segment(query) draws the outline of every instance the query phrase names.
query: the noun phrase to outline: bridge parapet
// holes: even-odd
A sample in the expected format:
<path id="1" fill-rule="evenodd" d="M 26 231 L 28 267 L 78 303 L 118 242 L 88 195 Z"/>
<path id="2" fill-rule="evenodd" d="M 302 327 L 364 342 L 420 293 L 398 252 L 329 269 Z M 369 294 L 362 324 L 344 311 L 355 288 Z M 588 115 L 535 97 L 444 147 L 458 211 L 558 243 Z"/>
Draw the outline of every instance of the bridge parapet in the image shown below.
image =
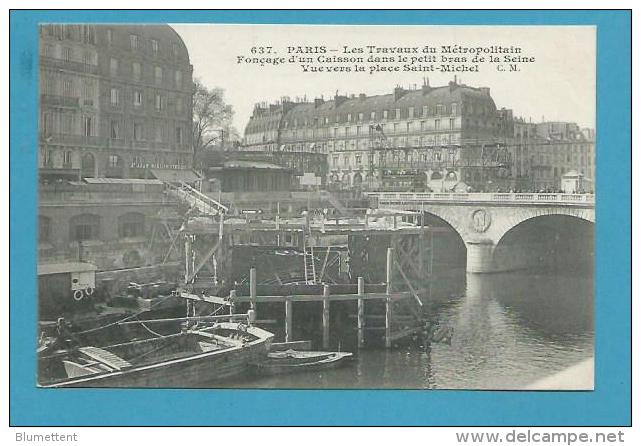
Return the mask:
<path id="1" fill-rule="evenodd" d="M 556 204 L 564 206 L 572 206 L 593 207 L 595 202 L 594 194 L 537 193 L 431 193 L 397 192 L 369 192 L 367 196 L 377 198 L 380 204 L 427 203 L 482 203 L 500 205 L 516 203 L 525 205 Z"/>

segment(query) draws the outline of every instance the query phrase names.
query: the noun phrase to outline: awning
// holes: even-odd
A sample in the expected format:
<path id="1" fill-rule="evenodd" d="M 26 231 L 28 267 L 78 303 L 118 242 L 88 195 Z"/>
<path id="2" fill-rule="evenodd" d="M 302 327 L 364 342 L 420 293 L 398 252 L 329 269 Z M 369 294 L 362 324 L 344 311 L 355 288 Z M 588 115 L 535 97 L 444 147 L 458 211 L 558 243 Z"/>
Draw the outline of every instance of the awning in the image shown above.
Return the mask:
<path id="1" fill-rule="evenodd" d="M 195 170 L 189 169 L 149 169 L 155 178 L 161 181 L 168 183 L 181 183 L 179 182 L 192 183 L 198 181 L 203 178 L 194 171 Z"/>
<path id="2" fill-rule="evenodd" d="M 141 184 L 148 185 L 159 185 L 163 183 L 159 180 L 155 179 L 135 179 L 105 178 L 92 178 L 88 177 L 83 180 L 89 184 L 118 184 L 137 185 Z"/>
<path id="3" fill-rule="evenodd" d="M 96 271 L 97 268 L 94 264 L 82 262 L 65 262 L 61 263 L 54 263 L 38 264 L 38 270 L 37 272 L 38 276 L 46 275 L 67 273 L 76 272 L 83 272 Z"/>

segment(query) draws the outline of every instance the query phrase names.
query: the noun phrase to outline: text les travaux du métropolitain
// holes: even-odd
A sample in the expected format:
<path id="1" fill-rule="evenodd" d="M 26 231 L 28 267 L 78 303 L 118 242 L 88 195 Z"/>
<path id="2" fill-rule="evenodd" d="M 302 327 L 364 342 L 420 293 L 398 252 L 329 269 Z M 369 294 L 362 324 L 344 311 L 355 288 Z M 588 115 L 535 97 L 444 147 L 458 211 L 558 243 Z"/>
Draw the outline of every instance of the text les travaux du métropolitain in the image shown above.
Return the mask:
<path id="1" fill-rule="evenodd" d="M 273 46 L 254 46 L 249 49 L 249 55 L 236 55 L 236 63 L 243 65 L 273 66 L 286 65 L 299 65 L 301 70 L 306 73 L 363 72 L 371 74 L 386 72 L 478 72 L 482 65 L 491 64 L 499 72 L 520 71 L 520 64 L 535 62 L 536 58 L 530 55 L 526 55 L 520 46 L 508 45 L 464 46 L 456 44 L 436 46 L 400 46 L 386 47 L 374 45 L 356 46 L 343 45 L 337 49 L 322 45 L 312 46 L 286 46 L 284 56 Z"/>

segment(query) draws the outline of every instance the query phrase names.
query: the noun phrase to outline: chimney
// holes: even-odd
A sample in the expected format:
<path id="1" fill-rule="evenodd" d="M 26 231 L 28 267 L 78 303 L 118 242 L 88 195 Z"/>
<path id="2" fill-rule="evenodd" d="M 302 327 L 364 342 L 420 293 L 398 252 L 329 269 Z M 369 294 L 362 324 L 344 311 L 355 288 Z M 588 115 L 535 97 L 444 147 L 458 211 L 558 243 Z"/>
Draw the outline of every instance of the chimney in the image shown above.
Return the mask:
<path id="1" fill-rule="evenodd" d="M 428 77 L 424 77 L 422 87 L 421 87 L 423 94 L 426 94 L 430 92 L 431 90 L 430 84 L 429 83 L 429 79 Z"/>
<path id="2" fill-rule="evenodd" d="M 314 100 L 314 104 L 315 108 L 317 108 L 324 103 L 324 102 L 323 98 L 315 98 Z"/>
<path id="3" fill-rule="evenodd" d="M 406 90 L 399 86 L 396 86 L 393 93 L 394 95 L 394 101 L 397 101 L 407 93 L 407 90 Z"/>
<path id="4" fill-rule="evenodd" d="M 367 95 L 363 93 L 360 93 L 359 95 L 359 99 L 362 101 L 364 101 L 367 97 Z"/>
<path id="5" fill-rule="evenodd" d="M 341 95 L 336 94 L 334 97 L 335 107 L 337 107 L 339 106 L 348 99 L 347 96 Z"/>

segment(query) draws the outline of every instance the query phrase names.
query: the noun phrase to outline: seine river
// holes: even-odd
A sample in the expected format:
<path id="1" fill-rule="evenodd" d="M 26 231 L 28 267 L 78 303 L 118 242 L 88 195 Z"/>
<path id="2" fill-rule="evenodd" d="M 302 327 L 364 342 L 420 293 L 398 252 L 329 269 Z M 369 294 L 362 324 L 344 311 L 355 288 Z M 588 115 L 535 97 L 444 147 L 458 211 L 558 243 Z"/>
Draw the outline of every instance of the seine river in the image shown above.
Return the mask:
<path id="1" fill-rule="evenodd" d="M 461 268 L 435 275 L 431 298 L 428 304 L 439 323 L 453 327 L 454 333 L 451 344 L 435 344 L 427 349 L 416 346 L 406 346 L 391 350 L 372 348 L 358 351 L 354 363 L 344 368 L 314 373 L 304 373 L 252 379 L 236 385 L 243 387 L 276 388 L 375 388 L 452 389 L 519 389 L 593 356 L 593 282 L 590 272 L 561 273 L 557 272 L 534 271 L 490 274 L 466 274 Z"/>

